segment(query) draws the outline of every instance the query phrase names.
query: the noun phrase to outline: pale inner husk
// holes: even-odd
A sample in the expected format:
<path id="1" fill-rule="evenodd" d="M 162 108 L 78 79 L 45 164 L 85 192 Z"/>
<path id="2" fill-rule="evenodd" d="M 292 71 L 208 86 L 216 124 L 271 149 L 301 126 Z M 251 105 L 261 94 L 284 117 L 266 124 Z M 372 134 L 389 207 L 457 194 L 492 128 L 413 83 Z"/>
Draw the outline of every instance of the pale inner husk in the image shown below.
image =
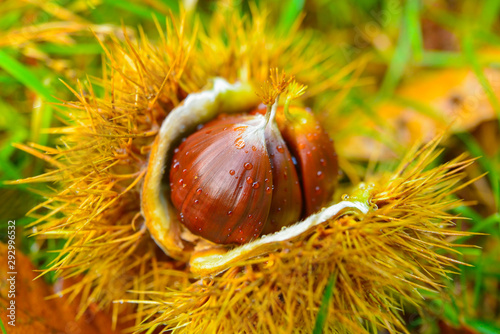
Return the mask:
<path id="1" fill-rule="evenodd" d="M 229 251 L 224 252 L 218 249 L 211 252 L 194 253 L 190 262 L 190 270 L 195 274 L 201 276 L 213 275 L 227 270 L 230 266 L 248 258 L 261 255 L 281 248 L 284 241 L 292 240 L 316 226 L 327 221 L 330 221 L 344 214 L 357 213 L 366 214 L 370 208 L 366 203 L 355 201 L 343 201 L 330 206 L 308 217 L 303 221 L 285 228 L 275 233 L 263 236 L 249 243 L 237 247 Z"/>
<path id="2" fill-rule="evenodd" d="M 205 123 L 221 113 L 242 112 L 256 106 L 259 102 L 250 85 L 246 84 L 230 84 L 223 79 L 215 78 L 212 89 L 189 95 L 185 100 L 182 105 L 174 109 L 165 119 L 155 140 L 150 155 L 148 169 L 142 191 L 142 211 L 149 231 L 160 248 L 168 255 L 176 259 L 190 262 L 190 269 L 192 273 L 202 276 L 217 274 L 227 269 L 232 265 L 242 260 L 276 250 L 281 247 L 283 242 L 295 238 L 308 231 L 315 226 L 348 213 L 367 213 L 370 207 L 364 202 L 352 201 L 344 201 L 330 206 L 298 223 L 283 229 L 273 234 L 263 236 L 251 242 L 229 250 L 225 247 L 215 247 L 198 251 L 187 250 L 181 236 L 181 225 L 177 218 L 175 210 L 169 200 L 164 197 L 162 182 L 164 174 L 169 172 L 166 165 L 167 159 L 167 154 L 173 149 L 172 145 L 198 125 Z"/>

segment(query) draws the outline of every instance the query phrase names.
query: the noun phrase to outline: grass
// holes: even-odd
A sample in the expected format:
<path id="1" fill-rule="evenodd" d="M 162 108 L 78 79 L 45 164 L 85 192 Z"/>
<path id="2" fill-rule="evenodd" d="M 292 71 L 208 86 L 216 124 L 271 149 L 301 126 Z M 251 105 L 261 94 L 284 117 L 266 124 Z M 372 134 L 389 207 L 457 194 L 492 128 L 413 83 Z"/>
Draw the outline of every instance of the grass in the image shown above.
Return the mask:
<path id="1" fill-rule="evenodd" d="M 337 279 L 337 273 L 334 273 L 329 279 L 328 283 L 324 291 L 323 296 L 322 302 L 317 316 L 315 326 L 313 330 L 313 334 L 319 334 L 323 333 L 324 328 L 327 318 L 329 310 L 330 300 L 333 296 L 335 286 Z"/>
<path id="2" fill-rule="evenodd" d="M 487 0 L 475 6 L 469 0 L 455 12 L 428 7 L 415 0 L 406 1 L 400 8 L 400 14 L 389 12 L 390 1 L 361 1 L 355 4 L 346 0 L 338 0 L 335 5 L 320 5 L 320 1 L 309 4 L 302 0 L 289 0 L 282 4 L 274 0 L 270 5 L 273 11 L 270 19 L 274 20 L 285 35 L 297 17 L 304 15 L 304 24 L 333 40 L 345 35 L 344 42 L 355 47 L 359 52 L 376 54 L 367 76 L 376 76 L 381 85 L 376 89 L 355 88 L 347 98 L 353 109 L 359 109 L 366 115 L 373 116 L 378 126 L 384 127 L 384 119 L 376 114 L 375 105 L 378 100 L 391 99 L 428 115 L 436 111 L 423 102 L 405 101 L 395 96 L 401 82 L 411 79 L 412 75 L 420 71 L 467 67 L 475 74 L 499 120 L 500 108 L 498 88 L 491 83 L 483 72 L 486 67 L 498 67 L 500 59 L 488 58 L 482 53 L 483 48 L 500 46 L 498 14 L 500 10 L 500 0 Z M 96 74 L 100 73 L 102 49 L 88 31 L 68 32 L 47 32 L 43 41 L 33 39 L 30 43 L 17 44 L 16 38 L 10 40 L 10 45 L 0 44 L 0 177 L 0 181 L 17 179 L 37 174 L 45 167 L 26 154 L 15 149 L 11 144 L 32 142 L 42 145 L 55 145 L 54 138 L 48 137 L 44 129 L 61 125 L 54 103 L 60 103 L 57 98 L 71 99 L 70 92 L 61 89 L 60 78 L 74 85 L 75 77 L 83 79 L 83 74 L 89 72 Z M 462 132 L 455 135 L 459 139 L 458 148 L 475 157 L 480 157 L 477 164 L 483 172 L 487 172 L 486 185 L 493 195 L 495 207 L 487 210 L 482 206 L 461 206 L 454 209 L 454 213 L 470 219 L 461 223 L 471 231 L 485 234 L 489 236 L 460 237 L 455 242 L 479 246 L 483 249 L 461 248 L 464 261 L 472 263 L 475 267 L 463 267 L 460 275 L 454 275 L 449 287 L 450 297 L 429 295 L 435 314 L 429 318 L 435 328 L 441 320 L 458 327 L 466 325 L 481 333 L 499 333 L 498 314 L 490 314 L 486 308 L 487 303 L 500 304 L 500 292 L 489 293 L 493 282 L 500 282 L 500 272 L 494 270 L 498 265 L 496 254 L 500 251 L 500 155 L 491 156 L 471 132 Z M 141 26 L 154 36 L 154 16 L 162 23 L 170 10 L 175 14 L 181 10 L 176 0 L 157 0 L 148 2 L 107 0 L 94 7 L 91 1 L 85 2 L 66 0 L 50 2 L 58 8 L 66 8 L 80 19 L 103 28 L 101 35 L 106 39 L 120 30 L 122 22 L 128 27 Z M 62 21 L 61 12 L 52 12 L 32 4 L 16 5 L 16 1 L 8 0 L 0 3 L 0 31 L 4 37 L 23 26 Z M 458 41 L 458 50 L 429 50 L 424 47 L 426 37 L 422 33 L 423 18 L 431 18 L 454 33 Z M 362 48 L 355 44 L 352 32 L 377 22 L 373 13 L 392 13 L 385 24 L 378 24 L 378 28 L 391 43 L 388 50 L 380 50 L 368 42 Z M 42 266 L 55 258 L 54 252 L 61 247 L 61 242 L 52 240 L 39 245 L 24 236 L 23 248 L 37 265 Z M 314 333 L 321 333 L 335 285 L 333 275 L 325 290 Z M 0 210 L 0 221 L 15 218 L 24 226 L 33 221 L 22 217 L 30 207 L 21 203 L 14 218 L 6 207 Z M 12 187 L 0 183 L 0 199 L 13 189 L 20 198 L 30 197 L 27 186 Z M 383 137 L 379 131 L 363 129 L 365 136 Z M 354 162 L 361 166 L 359 170 L 366 170 L 366 162 Z M 390 146 L 391 138 L 381 138 Z M 418 324 L 426 323 L 417 316 Z M 465 11 L 474 7 L 476 11 Z"/>

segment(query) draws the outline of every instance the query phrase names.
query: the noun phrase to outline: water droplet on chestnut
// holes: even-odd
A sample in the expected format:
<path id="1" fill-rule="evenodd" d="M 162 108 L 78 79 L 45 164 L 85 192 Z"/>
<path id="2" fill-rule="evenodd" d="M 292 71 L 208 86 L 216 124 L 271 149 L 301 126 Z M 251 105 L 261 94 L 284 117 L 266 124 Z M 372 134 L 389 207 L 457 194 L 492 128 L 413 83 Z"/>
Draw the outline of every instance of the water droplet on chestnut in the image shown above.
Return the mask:
<path id="1" fill-rule="evenodd" d="M 241 149 L 245 147 L 245 141 L 240 137 L 235 140 L 234 144 L 237 149 Z"/>

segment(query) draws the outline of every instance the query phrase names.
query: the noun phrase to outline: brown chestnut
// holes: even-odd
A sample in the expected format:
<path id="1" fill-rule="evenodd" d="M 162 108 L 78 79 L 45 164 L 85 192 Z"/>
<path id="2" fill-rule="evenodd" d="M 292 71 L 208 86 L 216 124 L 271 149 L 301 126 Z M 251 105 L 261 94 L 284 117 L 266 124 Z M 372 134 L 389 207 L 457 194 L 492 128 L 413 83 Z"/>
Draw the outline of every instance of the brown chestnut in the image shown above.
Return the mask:
<path id="1" fill-rule="evenodd" d="M 170 192 L 172 204 L 178 211 L 179 220 L 193 233 L 213 242 L 222 244 L 245 243 L 263 234 L 275 232 L 298 221 L 304 213 L 308 215 L 322 207 L 333 195 L 337 173 L 337 161 L 332 142 L 311 113 L 301 108 L 295 108 L 285 114 L 282 108 L 273 112 L 278 114 L 278 122 L 267 113 L 258 111 L 248 115 L 222 116 L 206 124 L 199 130 L 185 139 L 174 152 L 170 170 Z M 296 159 L 300 177 L 293 162 L 292 152 Z"/>

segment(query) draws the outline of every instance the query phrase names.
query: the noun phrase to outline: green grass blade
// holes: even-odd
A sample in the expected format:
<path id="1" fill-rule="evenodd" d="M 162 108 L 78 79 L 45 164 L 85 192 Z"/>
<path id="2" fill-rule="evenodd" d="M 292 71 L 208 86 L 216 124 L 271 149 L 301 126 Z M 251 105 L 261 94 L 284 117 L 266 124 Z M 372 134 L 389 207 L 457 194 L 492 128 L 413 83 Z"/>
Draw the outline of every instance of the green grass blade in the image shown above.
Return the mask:
<path id="1" fill-rule="evenodd" d="M 414 56 L 417 61 L 422 59 L 423 53 L 423 41 L 422 30 L 420 22 L 420 5 L 418 1 L 414 1 L 412 5 L 409 6 L 408 21 L 408 26 L 411 27 L 411 46 L 414 53 Z"/>
<path id="2" fill-rule="evenodd" d="M 492 161 L 488 158 L 472 135 L 468 133 L 464 132 L 462 133 L 456 133 L 457 137 L 464 143 L 473 156 L 479 157 L 478 162 L 485 171 L 488 172 L 488 177 L 490 181 L 496 205 L 497 211 L 500 203 L 500 180 L 499 173 L 496 169 Z"/>
<path id="3" fill-rule="evenodd" d="M 286 33 L 292 27 L 294 23 L 297 19 L 302 11 L 304 7 L 305 1 L 303 0 L 288 0 L 285 5 L 280 17 L 279 22 L 279 30 L 284 33 Z"/>
<path id="4" fill-rule="evenodd" d="M 487 321 L 477 320 L 467 320 L 467 324 L 471 327 L 475 329 L 478 333 L 485 334 L 496 334 L 500 333 L 500 327 L 499 327 L 493 323 L 485 322 Z"/>
<path id="5" fill-rule="evenodd" d="M 41 104 L 33 108 L 31 120 L 30 141 L 38 143 L 42 145 L 46 145 L 48 140 L 48 134 L 42 131 L 50 127 L 51 122 L 53 113 L 53 109 L 50 104 L 42 102 L 39 103 Z"/>
<path id="6" fill-rule="evenodd" d="M 162 0 L 160 1 L 171 9 L 173 13 L 179 13 L 179 2 L 175 0 Z"/>
<path id="7" fill-rule="evenodd" d="M 5 334 L 7 334 L 6 330 L 3 323 L 2 319 L 0 319 L 0 328 L 2 329 L 2 333 Z"/>
<path id="8" fill-rule="evenodd" d="M 104 0 L 103 2 L 117 8 L 124 10 L 144 19 L 148 19 L 152 20 L 154 14 L 159 21 L 160 22 L 164 18 L 164 14 L 163 14 L 156 10 L 148 7 L 127 1 L 117 0 Z"/>
<path id="9" fill-rule="evenodd" d="M 53 55 L 65 56 L 86 55 L 95 55 L 102 54 L 103 50 L 99 43 L 78 43 L 80 44 L 71 45 L 49 44 L 45 44 L 38 46 L 41 51 Z"/>
<path id="10" fill-rule="evenodd" d="M 485 30 L 490 30 L 493 25 L 498 18 L 498 14 L 500 7 L 500 1 L 498 0 L 486 0 L 483 5 L 480 17 L 480 22 Z"/>
<path id="11" fill-rule="evenodd" d="M 419 7 L 419 0 L 409 0 L 406 4 L 403 15 L 401 32 L 398 39 L 398 43 L 390 62 L 389 67 L 383 80 L 378 96 L 380 98 L 388 97 L 392 94 L 401 78 L 411 58 L 412 45 L 419 45 L 417 34 L 420 34 L 420 27 L 415 25 L 418 20 L 413 19 L 416 14 L 418 17 Z"/>
<path id="12" fill-rule="evenodd" d="M 432 67 L 443 68 L 458 67 L 462 67 L 466 65 L 466 62 L 464 58 L 461 54 L 453 52 L 439 51 L 424 51 L 421 60 L 417 63 L 419 66 Z"/>
<path id="13" fill-rule="evenodd" d="M 483 283 L 483 277 L 484 265 L 481 257 L 479 257 L 475 264 L 474 273 L 475 271 L 475 278 L 473 294 L 473 301 L 474 309 L 478 310 L 481 299 L 481 294 Z"/>
<path id="14" fill-rule="evenodd" d="M 493 107 L 498 119 L 500 120 L 500 103 L 497 98 L 492 88 L 490 83 L 487 79 L 482 69 L 474 48 L 473 41 L 474 43 L 474 38 L 473 33 L 469 32 L 464 35 L 462 46 L 463 44 L 464 53 L 467 60 L 471 65 L 474 72 L 482 86 L 489 100 Z"/>
<path id="15" fill-rule="evenodd" d="M 60 102 L 53 97 L 51 92 L 29 69 L 15 59 L 11 57 L 6 53 L 2 50 L 0 50 L 0 67 L 30 89 L 44 97 L 47 101 L 54 102 Z"/>
<path id="16" fill-rule="evenodd" d="M 483 220 L 483 217 L 478 213 L 470 207 L 466 206 L 460 206 L 451 210 L 453 211 L 451 212 L 459 214 L 464 217 L 470 218 L 474 223 L 478 223 Z M 473 225 L 476 226 L 476 224 Z"/>
<path id="17" fill-rule="evenodd" d="M 330 301 L 333 295 L 333 291 L 336 283 L 337 277 L 337 273 L 334 273 L 330 278 L 325 289 L 324 293 L 318 314 L 316 319 L 315 326 L 313 330 L 313 334 L 322 334 L 324 326 L 326 322 L 328 314 Z"/>

